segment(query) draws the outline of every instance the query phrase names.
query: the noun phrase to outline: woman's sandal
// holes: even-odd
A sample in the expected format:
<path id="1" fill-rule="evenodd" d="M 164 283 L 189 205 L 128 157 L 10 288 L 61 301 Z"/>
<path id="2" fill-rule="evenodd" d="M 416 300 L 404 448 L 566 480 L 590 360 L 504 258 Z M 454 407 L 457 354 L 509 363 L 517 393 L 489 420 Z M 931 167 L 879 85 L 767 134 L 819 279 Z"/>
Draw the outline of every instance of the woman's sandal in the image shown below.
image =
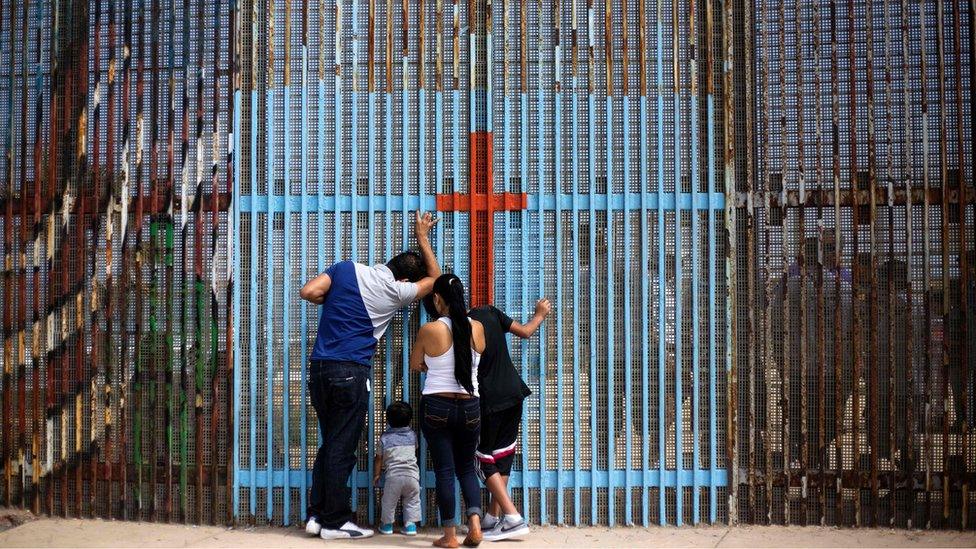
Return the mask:
<path id="1" fill-rule="evenodd" d="M 456 537 L 450 540 L 447 539 L 446 536 L 442 536 L 442 537 L 436 540 L 432 544 L 432 546 L 436 547 L 452 549 L 460 546 Z"/>

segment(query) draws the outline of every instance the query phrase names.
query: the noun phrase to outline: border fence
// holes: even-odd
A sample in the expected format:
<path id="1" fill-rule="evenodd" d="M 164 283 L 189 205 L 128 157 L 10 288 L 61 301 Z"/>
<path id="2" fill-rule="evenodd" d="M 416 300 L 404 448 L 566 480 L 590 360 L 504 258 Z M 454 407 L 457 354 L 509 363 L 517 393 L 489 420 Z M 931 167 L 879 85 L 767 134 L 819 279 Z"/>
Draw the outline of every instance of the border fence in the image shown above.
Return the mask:
<path id="1" fill-rule="evenodd" d="M 318 434 L 303 380 L 319 312 L 296 296 L 303 282 L 341 257 L 374 264 L 411 245 L 410 214 L 419 207 L 441 216 L 433 243 L 443 265 L 467 281 L 473 304 L 491 303 L 524 319 L 542 294 L 554 299 L 554 312 L 531 341 L 511 341 L 513 357 L 531 389 L 511 485 L 516 504 L 532 522 L 582 525 L 753 523 L 972 528 L 973 447 L 976 196 L 973 185 L 974 5 L 962 0 L 794 0 L 788 1 L 530 0 L 227 0 L 0 0 L 0 237 L 2 241 L 0 432 L 3 502 L 51 515 L 179 522 L 301 523 Z M 372 404 L 352 483 L 354 506 L 372 522 L 379 503 L 369 470 L 389 400 L 418 400 L 420 380 L 405 364 L 413 334 L 426 317 L 415 306 L 394 320 L 374 360 Z M 421 446 L 424 520 L 435 521 L 432 474 Z"/>

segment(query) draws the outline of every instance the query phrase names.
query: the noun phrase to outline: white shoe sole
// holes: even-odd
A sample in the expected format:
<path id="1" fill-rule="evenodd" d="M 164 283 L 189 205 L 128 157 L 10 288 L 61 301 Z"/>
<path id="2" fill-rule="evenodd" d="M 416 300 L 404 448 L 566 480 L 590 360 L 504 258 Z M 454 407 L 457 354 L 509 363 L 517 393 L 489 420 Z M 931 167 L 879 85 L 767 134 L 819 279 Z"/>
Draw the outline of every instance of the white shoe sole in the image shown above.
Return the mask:
<path id="1" fill-rule="evenodd" d="M 493 531 L 489 538 L 489 533 L 485 532 L 484 541 L 493 542 L 524 536 L 528 534 L 530 530 L 527 524 L 522 526 L 523 527 L 516 528 L 506 532 L 499 531 L 496 535 Z"/>
<path id="2" fill-rule="evenodd" d="M 320 534 L 320 537 L 325 540 L 350 539 L 348 540 L 365 539 L 374 536 L 373 532 L 357 536 L 353 536 L 343 531 L 338 531 L 335 533 L 323 529 Z"/>

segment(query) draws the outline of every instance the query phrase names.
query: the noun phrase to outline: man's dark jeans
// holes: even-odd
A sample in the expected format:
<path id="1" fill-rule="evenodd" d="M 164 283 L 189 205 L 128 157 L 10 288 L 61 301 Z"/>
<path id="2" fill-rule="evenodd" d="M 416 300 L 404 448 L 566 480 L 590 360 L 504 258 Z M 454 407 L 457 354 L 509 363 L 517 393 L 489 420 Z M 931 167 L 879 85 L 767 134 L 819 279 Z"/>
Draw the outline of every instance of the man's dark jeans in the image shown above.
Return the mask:
<path id="1" fill-rule="evenodd" d="M 481 494 L 475 467 L 475 454 L 479 440 L 481 420 L 479 398 L 456 399 L 432 395 L 421 398 L 421 425 L 435 469 L 436 497 L 442 525 L 449 526 L 455 524 L 455 490 L 454 477 L 458 478 L 466 507 L 465 518 L 475 514 L 481 515 Z"/>
<path id="2" fill-rule="evenodd" d="M 353 362 L 316 361 L 311 360 L 308 375 L 308 387 L 311 402 L 317 414 L 322 436 L 322 444 L 317 453 L 313 466 L 312 483 L 307 511 L 309 517 L 315 516 L 324 528 L 337 529 L 349 520 L 355 522 L 355 515 L 350 505 L 351 493 L 347 483 L 356 462 L 355 454 L 361 438 L 368 406 L 369 396 L 367 381 L 370 376 L 370 368 Z"/>

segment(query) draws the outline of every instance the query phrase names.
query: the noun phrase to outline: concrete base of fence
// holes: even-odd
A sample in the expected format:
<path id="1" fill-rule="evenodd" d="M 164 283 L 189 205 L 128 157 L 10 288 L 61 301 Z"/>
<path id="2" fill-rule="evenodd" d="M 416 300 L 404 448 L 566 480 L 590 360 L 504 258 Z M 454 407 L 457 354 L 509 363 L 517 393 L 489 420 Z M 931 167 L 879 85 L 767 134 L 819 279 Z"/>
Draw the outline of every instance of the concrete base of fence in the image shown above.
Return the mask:
<path id="1" fill-rule="evenodd" d="M 901 547 L 971 547 L 976 545 L 976 533 L 954 531 L 919 531 L 884 529 L 851 529 L 810 527 L 745 526 L 736 528 L 716 527 L 686 528 L 661 527 L 647 528 L 614 528 L 536 527 L 524 541 L 498 543 L 500 548 L 557 547 Z M 95 520 L 59 519 L 40 519 L 0 533 L 0 547 L 103 547 L 107 546 L 172 547 L 323 547 L 325 542 L 305 535 L 298 527 L 281 528 L 267 527 L 241 529 Z M 429 547 L 436 534 L 436 530 L 425 530 L 418 537 L 378 536 L 368 540 L 328 543 L 351 547 Z"/>

